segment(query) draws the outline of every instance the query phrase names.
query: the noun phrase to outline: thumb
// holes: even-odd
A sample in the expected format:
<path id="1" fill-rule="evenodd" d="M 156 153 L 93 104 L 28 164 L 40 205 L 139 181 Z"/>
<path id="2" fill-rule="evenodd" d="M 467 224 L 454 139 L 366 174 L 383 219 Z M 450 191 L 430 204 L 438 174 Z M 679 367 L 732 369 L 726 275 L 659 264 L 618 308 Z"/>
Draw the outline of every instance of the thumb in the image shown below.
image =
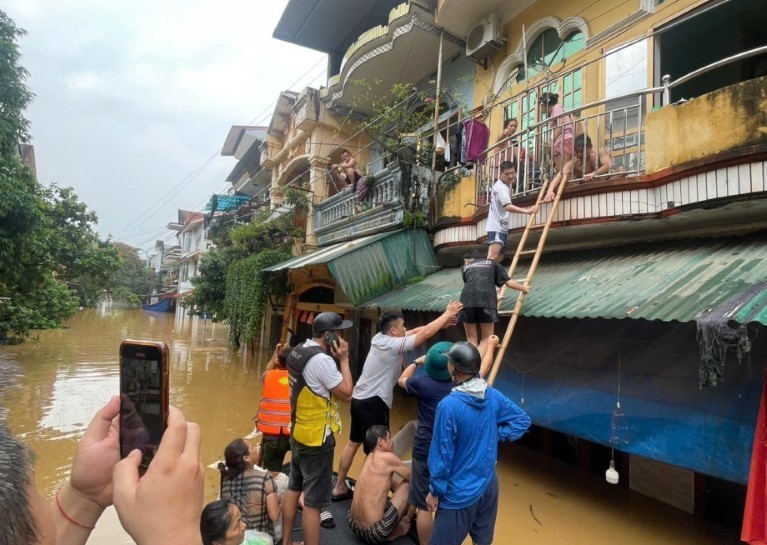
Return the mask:
<path id="1" fill-rule="evenodd" d="M 116 464 L 113 471 L 114 502 L 118 504 L 118 499 L 129 497 L 137 485 L 139 478 L 139 467 L 142 457 L 141 453 L 138 449 L 134 449 L 127 457 Z"/>

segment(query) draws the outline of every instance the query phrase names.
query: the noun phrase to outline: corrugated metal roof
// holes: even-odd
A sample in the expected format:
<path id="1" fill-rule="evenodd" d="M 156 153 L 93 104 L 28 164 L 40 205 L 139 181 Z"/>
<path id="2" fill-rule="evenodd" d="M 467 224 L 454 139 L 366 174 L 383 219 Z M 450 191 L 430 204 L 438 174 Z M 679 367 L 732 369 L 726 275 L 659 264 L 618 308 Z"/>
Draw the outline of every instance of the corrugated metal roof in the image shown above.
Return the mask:
<path id="1" fill-rule="evenodd" d="M 414 277 L 425 275 L 439 267 L 427 234 L 424 230 L 401 230 L 392 232 L 382 233 L 335 245 L 264 269 L 270 272 L 287 269 L 295 269 L 314 264 L 325 263 L 338 285 L 354 304 L 359 304 L 368 299 L 381 295 L 407 283 Z"/>
<path id="2" fill-rule="evenodd" d="M 767 324 L 767 292 L 759 286 L 767 279 L 767 240 L 762 237 L 689 240 L 543 256 L 522 312 L 523 316 L 582 318 L 638 318 L 667 321 L 691 321 L 714 311 L 738 323 L 757 322 Z M 462 283 L 460 269 L 452 267 L 431 275 L 419 284 L 408 286 L 364 303 L 363 307 L 396 308 L 440 311 L 449 299 L 459 299 Z M 513 277 L 520 279 L 526 275 L 528 268 L 526 264 L 517 269 Z M 516 298 L 507 296 L 503 309 L 512 310 Z"/>

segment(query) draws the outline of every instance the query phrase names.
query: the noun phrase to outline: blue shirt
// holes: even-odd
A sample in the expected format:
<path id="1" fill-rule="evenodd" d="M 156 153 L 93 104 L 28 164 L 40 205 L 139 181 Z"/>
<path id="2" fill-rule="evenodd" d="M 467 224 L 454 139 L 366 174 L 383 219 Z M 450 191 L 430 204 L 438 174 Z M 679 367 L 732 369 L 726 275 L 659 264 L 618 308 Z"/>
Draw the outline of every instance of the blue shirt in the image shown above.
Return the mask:
<path id="1" fill-rule="evenodd" d="M 439 402 L 451 392 L 453 385 L 451 380 L 438 381 L 427 375 L 409 377 L 405 384 L 407 393 L 418 398 L 418 426 L 413 445 L 413 458 L 425 462 L 427 461 L 432 438 L 436 409 Z"/>

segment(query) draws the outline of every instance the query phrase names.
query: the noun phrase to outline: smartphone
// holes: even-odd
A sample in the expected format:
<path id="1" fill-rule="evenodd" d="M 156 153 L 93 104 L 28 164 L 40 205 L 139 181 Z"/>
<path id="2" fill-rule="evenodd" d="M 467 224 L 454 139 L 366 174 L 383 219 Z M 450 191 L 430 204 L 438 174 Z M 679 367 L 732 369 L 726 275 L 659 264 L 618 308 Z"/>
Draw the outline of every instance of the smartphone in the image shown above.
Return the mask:
<path id="1" fill-rule="evenodd" d="M 328 349 L 332 349 L 337 341 L 338 341 L 338 337 L 332 332 L 326 332 L 324 335 L 324 342 L 328 345 Z"/>
<path id="2" fill-rule="evenodd" d="M 169 401 L 168 370 L 168 348 L 163 342 L 126 340 L 120 344 L 120 394 L 121 402 L 119 434 L 121 457 L 126 457 L 133 449 L 139 449 L 143 454 L 140 466 L 141 475 L 145 472 L 156 452 L 167 424 Z"/>

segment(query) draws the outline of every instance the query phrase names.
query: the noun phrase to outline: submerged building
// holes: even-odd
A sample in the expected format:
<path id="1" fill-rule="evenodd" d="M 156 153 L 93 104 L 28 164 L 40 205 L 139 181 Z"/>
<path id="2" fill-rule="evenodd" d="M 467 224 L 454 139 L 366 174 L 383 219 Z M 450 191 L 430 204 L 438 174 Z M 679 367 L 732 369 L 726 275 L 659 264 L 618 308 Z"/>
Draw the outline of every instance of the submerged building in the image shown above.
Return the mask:
<path id="1" fill-rule="evenodd" d="M 364 198 L 351 191 L 333 191 L 326 172 L 344 141 L 303 159 L 307 168 L 277 168 L 278 185 L 292 185 L 291 172 L 313 172 L 305 249 L 292 260 L 267 269 L 272 274 L 283 274 L 293 293 L 271 309 L 273 338 L 288 327 L 306 337 L 314 313 L 332 309 L 354 320 L 352 350 L 364 355 L 380 311 L 405 309 L 409 325 L 418 325 L 461 294 L 461 257 L 472 248 L 484 251 L 488 194 L 502 160 L 514 160 L 520 177 L 512 189 L 515 205 L 534 204 L 542 179 L 551 175 L 553 128 L 539 100 L 544 93 L 556 93 L 574 135 L 588 135 L 595 149 L 609 154 L 609 167 L 598 175 L 577 177 L 568 184 L 554 216 L 543 256 L 495 385 L 528 411 L 537 427 L 526 442 L 587 469 L 603 471 L 613 453 L 625 485 L 690 512 L 731 521 L 741 516 L 767 351 L 767 122 L 767 16 L 758 0 L 701 1 L 619 0 L 559 2 L 552 0 L 449 0 L 433 1 L 289 0 L 274 37 L 328 53 L 328 84 L 303 102 L 313 113 L 364 120 L 360 131 L 342 127 L 363 174 L 372 180 Z M 412 112 L 436 103 L 435 119 L 409 134 L 395 134 L 401 147 L 394 153 L 365 130 L 365 121 L 375 121 L 381 97 L 395 85 L 412 86 L 414 98 L 402 104 Z M 302 129 L 300 97 L 294 96 L 272 124 L 287 123 L 283 132 L 312 130 L 317 120 Z M 315 144 L 301 135 L 266 148 L 271 157 Z M 507 259 L 524 231 L 527 217 L 512 215 Z M 457 141 L 470 138 L 469 126 L 484 138 L 481 153 L 468 153 Z M 518 121 L 514 136 L 497 139 L 510 119 Z M 513 276 L 524 277 L 530 264 L 523 257 Z M 543 204 L 537 221 L 544 222 L 552 204 Z M 418 158 L 426 148 L 432 160 Z"/>

